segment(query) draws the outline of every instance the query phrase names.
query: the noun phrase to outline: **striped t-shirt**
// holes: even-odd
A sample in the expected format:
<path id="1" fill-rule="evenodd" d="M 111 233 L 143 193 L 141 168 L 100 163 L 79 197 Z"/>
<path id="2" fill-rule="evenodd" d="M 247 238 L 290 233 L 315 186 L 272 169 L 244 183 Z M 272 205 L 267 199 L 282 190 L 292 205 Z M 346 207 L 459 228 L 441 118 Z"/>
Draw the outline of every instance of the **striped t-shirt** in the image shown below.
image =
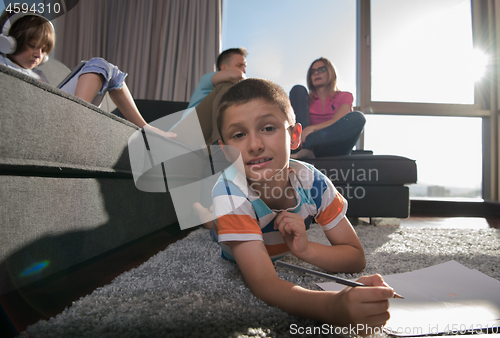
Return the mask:
<path id="1" fill-rule="evenodd" d="M 220 177 L 213 190 L 213 207 L 216 226 L 215 231 L 222 250 L 222 257 L 234 260 L 229 247 L 223 242 L 234 241 L 246 241 L 259 240 L 263 241 L 272 260 L 279 259 L 289 251 L 279 231 L 274 229 L 274 219 L 281 210 L 270 209 L 260 198 L 258 193 L 248 188 L 246 178 L 242 175 L 237 175 L 235 169 L 230 167 Z M 292 192 L 284 192 L 289 194 L 294 193 L 297 202 L 296 206 L 285 210 L 302 216 L 307 230 L 314 219 L 326 232 L 336 226 L 345 216 L 347 209 L 347 202 L 327 177 L 311 165 L 300 161 L 290 160 L 289 167 L 289 178 L 292 188 Z M 268 191 L 273 196 L 277 196 L 278 192 Z"/>

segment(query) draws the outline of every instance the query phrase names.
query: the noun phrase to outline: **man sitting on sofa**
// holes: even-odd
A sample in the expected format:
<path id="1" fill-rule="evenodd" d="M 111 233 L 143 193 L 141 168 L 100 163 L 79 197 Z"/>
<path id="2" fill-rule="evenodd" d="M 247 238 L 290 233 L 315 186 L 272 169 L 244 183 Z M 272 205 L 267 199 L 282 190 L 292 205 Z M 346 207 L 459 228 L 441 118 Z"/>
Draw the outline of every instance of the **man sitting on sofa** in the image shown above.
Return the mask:
<path id="1" fill-rule="evenodd" d="M 216 65 L 217 71 L 203 75 L 191 98 L 188 108 L 196 107 L 198 117 L 205 140 L 207 145 L 210 145 L 217 141 L 220 137 L 216 127 L 216 117 L 218 104 L 222 96 L 233 84 L 237 83 L 245 78 L 246 68 L 246 58 L 247 52 L 245 48 L 232 48 L 222 52 L 217 59 Z"/>

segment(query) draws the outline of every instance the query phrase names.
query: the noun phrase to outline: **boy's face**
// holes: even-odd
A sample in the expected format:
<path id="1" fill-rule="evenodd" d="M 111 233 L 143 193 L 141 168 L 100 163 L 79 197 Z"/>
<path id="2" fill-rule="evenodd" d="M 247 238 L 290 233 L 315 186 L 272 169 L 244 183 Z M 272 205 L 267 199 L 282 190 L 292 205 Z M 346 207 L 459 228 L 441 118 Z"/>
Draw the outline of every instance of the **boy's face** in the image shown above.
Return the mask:
<path id="1" fill-rule="evenodd" d="M 43 59 L 45 55 L 45 45 L 39 46 L 39 41 L 36 39 L 31 39 L 27 44 L 25 48 L 20 52 L 14 55 L 9 55 L 9 58 L 14 62 L 20 66 L 26 69 L 32 69 L 39 65 Z"/>
<path id="2" fill-rule="evenodd" d="M 245 169 L 246 178 L 250 181 L 262 183 L 272 181 L 284 170 L 288 169 L 290 150 L 299 147 L 301 128 L 300 123 L 291 128 L 285 114 L 278 107 L 263 100 L 257 99 L 244 104 L 231 106 L 225 110 L 222 128 L 222 136 L 224 144 L 236 147 L 241 153 Z"/>

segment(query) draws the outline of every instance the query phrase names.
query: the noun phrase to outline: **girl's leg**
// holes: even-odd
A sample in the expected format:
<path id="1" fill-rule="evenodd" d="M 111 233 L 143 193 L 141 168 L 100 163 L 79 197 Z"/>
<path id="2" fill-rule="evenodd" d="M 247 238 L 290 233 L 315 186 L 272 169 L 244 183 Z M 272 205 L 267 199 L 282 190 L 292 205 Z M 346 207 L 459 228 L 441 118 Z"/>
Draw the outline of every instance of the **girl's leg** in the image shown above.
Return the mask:
<path id="1" fill-rule="evenodd" d="M 364 127 L 366 120 L 364 116 L 361 112 L 355 111 L 349 113 L 344 117 L 335 123 L 325 128 L 310 134 L 306 139 L 303 148 L 310 149 L 314 148 L 314 152 L 317 157 L 331 156 L 348 155 L 358 140 Z"/>
<path id="2" fill-rule="evenodd" d="M 92 104 L 92 102 L 101 89 L 104 83 L 104 78 L 101 74 L 93 73 L 85 73 L 79 77 L 78 81 L 74 95 Z"/>
<path id="3" fill-rule="evenodd" d="M 143 127 L 146 123 L 136 106 L 132 96 L 125 82 L 123 82 L 122 86 L 109 92 L 110 97 L 125 118 L 139 127 Z M 90 103 L 94 100 L 95 96 L 100 92 L 105 82 L 104 78 L 101 74 L 95 73 L 85 73 L 80 76 L 77 85 L 74 95 Z"/>
<path id="4" fill-rule="evenodd" d="M 103 95 L 108 91 L 111 99 L 126 119 L 139 127 L 143 127 L 147 124 L 137 108 L 130 92 L 125 82 L 125 78 L 127 74 L 122 72 L 116 66 L 101 58 L 91 58 L 81 70 L 76 89 L 74 95 L 83 99 L 88 102 L 92 103 L 95 97 L 99 94 Z M 167 137 L 175 137 L 175 133 L 163 133 L 155 128 L 151 128 Z"/>
<path id="5" fill-rule="evenodd" d="M 296 117 L 296 122 L 301 124 L 303 129 L 310 125 L 309 114 L 309 95 L 306 88 L 301 85 L 295 85 L 291 90 L 289 95 L 292 107 L 294 110 Z"/>

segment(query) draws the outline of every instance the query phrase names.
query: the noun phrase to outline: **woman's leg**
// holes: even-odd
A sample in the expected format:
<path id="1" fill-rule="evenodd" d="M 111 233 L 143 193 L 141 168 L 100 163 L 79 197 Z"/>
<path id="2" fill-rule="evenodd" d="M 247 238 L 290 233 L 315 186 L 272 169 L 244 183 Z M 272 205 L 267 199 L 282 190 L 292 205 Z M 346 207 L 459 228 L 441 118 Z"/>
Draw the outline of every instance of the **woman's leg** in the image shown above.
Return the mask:
<path id="1" fill-rule="evenodd" d="M 347 155 L 351 153 L 352 149 L 358 140 L 366 122 L 364 115 L 361 112 L 355 111 L 349 113 L 344 117 L 335 123 L 325 128 L 310 134 L 306 139 L 303 148 L 310 149 L 314 149 L 314 152 L 317 157 L 332 156 Z"/>
<path id="2" fill-rule="evenodd" d="M 309 95 L 306 88 L 301 85 L 295 85 L 291 90 L 289 95 L 291 104 L 296 116 L 296 122 L 301 124 L 303 129 L 310 125 L 309 110 Z M 301 144 L 297 149 L 291 151 L 291 158 L 296 159 L 314 158 L 314 153 L 308 149 L 304 149 Z"/>
<path id="3" fill-rule="evenodd" d="M 296 116 L 296 122 L 301 124 L 303 129 L 310 125 L 309 114 L 309 95 L 306 88 L 301 85 L 295 85 L 291 90 L 289 95 L 291 104 Z"/>

